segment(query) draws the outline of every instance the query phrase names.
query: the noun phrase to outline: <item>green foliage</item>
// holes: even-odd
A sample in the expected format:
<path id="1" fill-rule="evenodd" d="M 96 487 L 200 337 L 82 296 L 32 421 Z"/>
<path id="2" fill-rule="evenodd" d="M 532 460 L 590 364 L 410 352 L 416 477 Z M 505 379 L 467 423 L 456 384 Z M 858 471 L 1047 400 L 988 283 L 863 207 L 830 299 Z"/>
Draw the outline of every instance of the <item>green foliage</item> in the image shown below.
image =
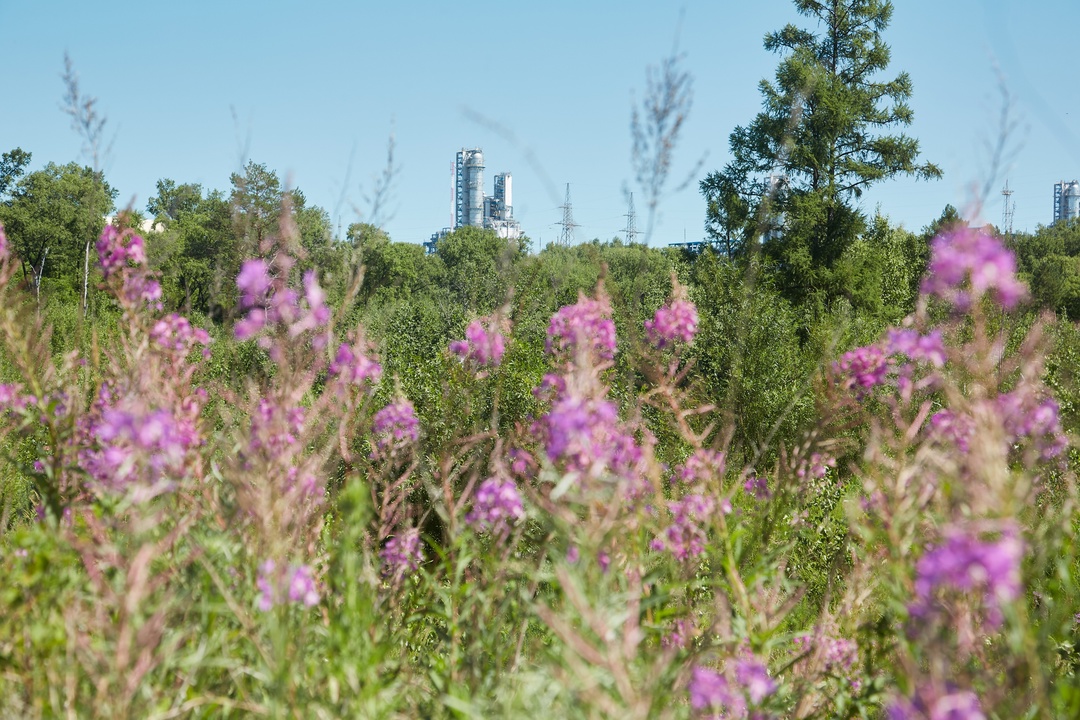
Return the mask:
<path id="1" fill-rule="evenodd" d="M 0 205 L 0 220 L 23 265 L 23 277 L 38 276 L 55 280 L 72 292 L 81 294 L 86 248 L 90 245 L 91 263 L 96 255 L 93 245 L 105 224 L 105 216 L 113 209 L 116 191 L 109 186 L 100 173 L 74 163 L 61 166 L 50 162 L 44 169 L 22 176 L 14 186 L 10 199 Z"/>
<path id="2" fill-rule="evenodd" d="M 764 234 L 768 239 L 764 248 L 783 278 L 782 289 L 788 297 L 800 302 L 819 294 L 830 300 L 845 283 L 844 270 L 835 278 L 831 270 L 865 228 L 865 217 L 854 203 L 867 187 L 901 174 L 933 179 L 942 173 L 934 164 L 918 164 L 919 142 L 903 134 L 882 134 L 889 129 L 911 125 L 913 114 L 907 104 L 913 89 L 906 72 L 885 83 L 876 78 L 889 65 L 890 51 L 880 36 L 890 21 L 893 7 L 887 0 L 823 2 L 795 0 L 796 10 L 819 25 L 817 32 L 790 25 L 765 37 L 765 49 L 783 54 L 774 82 L 761 81 L 764 108 L 748 126 L 735 128 L 729 139 L 733 159 L 722 171 L 712 173 L 700 183 L 707 205 L 709 231 L 729 256 L 744 252 L 752 238 Z"/>

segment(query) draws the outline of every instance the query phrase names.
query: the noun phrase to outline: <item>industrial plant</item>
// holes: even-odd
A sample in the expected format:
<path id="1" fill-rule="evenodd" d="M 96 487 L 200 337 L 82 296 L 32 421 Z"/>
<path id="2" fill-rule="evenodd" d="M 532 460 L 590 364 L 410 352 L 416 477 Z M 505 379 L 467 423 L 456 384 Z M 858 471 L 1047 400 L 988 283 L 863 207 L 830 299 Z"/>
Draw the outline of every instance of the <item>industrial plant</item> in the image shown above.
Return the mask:
<path id="1" fill-rule="evenodd" d="M 1080 182 L 1075 181 L 1069 182 L 1062 181 L 1054 185 L 1053 207 L 1054 211 L 1053 219 L 1054 223 L 1065 220 L 1080 218 Z"/>
<path id="2" fill-rule="evenodd" d="M 484 158 L 481 148 L 463 149 L 457 153 L 452 177 L 453 199 L 453 225 L 434 233 L 425 245 L 429 252 L 434 252 L 436 241 L 453 230 L 468 226 L 494 230 L 500 238 L 517 239 L 522 236 L 520 224 L 513 218 L 512 187 L 512 174 L 507 172 L 494 175 L 494 194 L 488 197 L 484 192 Z"/>

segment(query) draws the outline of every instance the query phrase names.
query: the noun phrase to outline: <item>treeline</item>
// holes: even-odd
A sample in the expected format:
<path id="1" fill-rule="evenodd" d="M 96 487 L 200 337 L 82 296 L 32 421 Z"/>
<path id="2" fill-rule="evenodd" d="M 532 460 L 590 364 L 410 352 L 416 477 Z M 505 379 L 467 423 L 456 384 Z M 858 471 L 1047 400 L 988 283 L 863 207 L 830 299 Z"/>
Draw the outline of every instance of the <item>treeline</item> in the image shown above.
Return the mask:
<path id="1" fill-rule="evenodd" d="M 551 246 L 533 253 L 528 240 L 507 241 L 488 231 L 465 227 L 440 240 L 431 255 L 415 243 L 395 242 L 380 227 L 356 222 L 339 238 L 325 209 L 308 203 L 301 190 L 285 188 L 274 170 L 253 162 L 231 177 L 228 192 L 163 178 L 142 212 L 130 212 L 125 222 L 145 226 L 147 261 L 161 278 L 163 311 L 182 313 L 209 327 L 217 339 L 215 371 L 230 383 L 262 366 L 257 348 L 230 340 L 237 295 L 235 280 L 244 259 L 269 252 L 279 237 L 291 237 L 301 271 L 314 270 L 327 293 L 327 303 L 351 325 L 361 324 L 384 356 L 387 372 L 414 401 L 429 432 L 451 436 L 442 390 L 450 369 L 445 350 L 472 319 L 500 310 L 515 327 L 500 402 L 504 423 L 522 422 L 537 408 L 532 393 L 543 377 L 545 332 L 552 313 L 603 283 L 612 300 L 621 343 L 641 342 L 641 326 L 670 293 L 672 272 L 685 284 L 701 312 L 701 332 L 693 348 L 692 379 L 703 400 L 720 406 L 737 422 L 736 444 L 749 449 L 791 440 L 813 411 L 813 377 L 823 362 L 854 346 L 874 341 L 884 328 L 912 312 L 929 253 L 929 241 L 939 232 L 963 221 L 951 206 L 919 233 L 894 226 L 882 215 L 871 218 L 814 283 L 792 286 L 791 277 L 814 275 L 791 266 L 795 259 L 772 251 L 783 240 L 774 236 L 761 245 L 745 244 L 735 252 L 720 244 L 699 253 L 598 240 L 572 247 Z M 115 206 L 116 193 L 100 173 L 73 163 L 25 173 L 31 155 L 18 149 L 4 155 L 0 219 L 23 266 L 24 276 L 57 328 L 53 349 L 59 353 L 90 337 L 86 329 L 104 333 L 115 311 L 98 287 L 94 242 Z M 1080 310 L 1080 224 L 1063 223 L 1010 237 L 1023 276 L 1031 282 L 1035 305 L 1073 318 Z M 642 381 L 641 370 L 627 365 L 619 353 L 613 377 L 616 396 L 631 397 Z M 472 408 L 478 419 L 491 408 Z"/>

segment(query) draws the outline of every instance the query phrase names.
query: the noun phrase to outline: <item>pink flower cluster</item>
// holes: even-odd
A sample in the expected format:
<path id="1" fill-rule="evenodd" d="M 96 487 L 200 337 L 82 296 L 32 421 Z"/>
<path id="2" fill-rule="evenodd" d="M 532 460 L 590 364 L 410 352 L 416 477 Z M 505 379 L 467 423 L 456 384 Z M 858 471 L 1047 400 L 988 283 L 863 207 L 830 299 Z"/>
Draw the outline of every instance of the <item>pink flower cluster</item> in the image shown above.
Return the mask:
<path id="1" fill-rule="evenodd" d="M 647 336 L 652 344 L 661 350 L 677 343 L 690 343 L 698 331 L 698 315 L 695 304 L 687 300 L 675 299 L 667 305 L 661 307 L 657 310 L 653 319 L 645 321 L 644 325 Z"/>
<path id="2" fill-rule="evenodd" d="M 115 273 L 128 266 L 129 262 L 137 266 L 145 265 L 146 261 L 144 242 L 142 237 L 130 231 L 121 231 L 113 225 L 105 225 L 95 245 L 98 255 L 98 263 L 104 277 L 108 279 Z"/>
<path id="3" fill-rule="evenodd" d="M 853 388 L 857 387 L 864 391 L 885 383 L 890 368 L 886 354 L 881 348 L 875 345 L 871 345 L 857 348 L 844 354 L 834 365 L 834 369 L 837 374 L 844 378 L 843 385 L 847 388 Z"/>
<path id="4" fill-rule="evenodd" d="M 936 440 L 948 442 L 964 453 L 968 452 L 970 440 L 974 433 L 974 423 L 970 417 L 958 414 L 948 409 L 944 409 L 931 416 L 929 423 L 929 435 Z"/>
<path id="5" fill-rule="evenodd" d="M 489 530 L 498 537 L 508 533 L 511 525 L 523 519 L 525 514 L 520 495 L 515 482 L 510 479 L 502 480 L 493 476 L 482 482 L 476 491 L 471 511 L 466 515 L 466 521 L 478 530 Z"/>
<path id="6" fill-rule="evenodd" d="M 117 297 L 133 306 L 142 303 L 160 310 L 162 293 L 160 285 L 145 268 L 146 258 L 143 238 L 129 229 L 122 231 L 111 225 L 106 225 L 96 243 L 99 266 L 107 282 L 119 275 L 121 279 L 121 285 Z"/>
<path id="7" fill-rule="evenodd" d="M 902 354 L 915 361 L 923 361 L 939 368 L 945 365 L 946 356 L 943 338 L 940 330 L 934 330 L 925 336 L 912 329 L 890 328 L 887 333 L 886 345 L 888 354 Z"/>
<path id="8" fill-rule="evenodd" d="M 566 394 L 555 400 L 550 411 L 534 424 L 534 430 L 546 440 L 546 454 L 553 463 L 561 464 L 564 470 L 590 476 L 597 476 L 607 472 L 629 479 L 636 479 L 636 469 L 642 459 L 642 453 L 632 437 L 621 425 L 614 403 L 602 399 L 584 398 Z"/>
<path id="9" fill-rule="evenodd" d="M 397 581 L 407 573 L 415 571 L 423 560 L 423 554 L 420 535 L 418 528 L 410 528 L 388 539 L 380 553 L 383 576 Z"/>
<path id="10" fill-rule="evenodd" d="M 1016 278 L 1016 267 L 1014 255 L 996 239 L 980 229 L 960 228 L 936 236 L 931 247 L 931 259 L 922 286 L 923 294 L 939 297 L 953 303 L 959 311 L 965 310 L 984 295 L 990 293 L 1003 308 L 1012 309 L 1027 296 L 1027 287 Z"/>
<path id="11" fill-rule="evenodd" d="M 735 661 L 735 670 L 736 688 L 721 674 L 711 669 L 700 666 L 694 667 L 688 689 L 692 708 L 699 710 L 714 710 L 722 713 L 721 717 L 745 717 L 747 712 L 747 699 L 750 703 L 757 704 L 777 691 L 777 684 L 769 675 L 766 666 L 751 655 Z"/>
<path id="12" fill-rule="evenodd" d="M 21 410 L 36 402 L 36 398 L 30 395 L 21 394 L 21 385 L 15 384 L 0 384 L 0 411 L 13 410 Z"/>
<path id="13" fill-rule="evenodd" d="M 146 410 L 131 402 L 121 406 L 115 405 L 107 385 L 103 387 L 95 408 L 78 422 L 85 444 L 79 454 L 79 465 L 103 487 L 113 490 L 132 490 L 156 494 L 170 488 L 174 482 L 185 474 L 185 462 L 188 450 L 202 443 L 193 423 L 164 409 Z"/>
<path id="14" fill-rule="evenodd" d="M 726 457 L 725 453 L 709 449 L 696 449 L 682 466 L 678 468 L 673 478 L 678 480 L 687 485 L 693 485 L 717 480 L 723 476 L 726 468 Z"/>
<path id="15" fill-rule="evenodd" d="M 850 671 L 858 659 L 858 647 L 855 641 L 839 637 L 821 636 L 817 641 L 821 649 L 821 658 L 826 671 L 841 675 L 845 674 Z M 798 652 L 803 653 L 810 652 L 814 649 L 815 639 L 809 635 L 802 635 L 793 639 Z"/>
<path id="16" fill-rule="evenodd" d="M 176 314 L 170 314 L 156 323 L 150 332 L 151 340 L 161 347 L 172 352 L 182 362 L 198 344 L 203 346 L 202 354 L 204 358 L 209 357 L 210 353 L 207 347 L 211 342 L 211 338 L 208 332 L 201 328 L 194 328 L 186 317 Z"/>
<path id="17" fill-rule="evenodd" d="M 419 422 L 412 403 L 406 399 L 400 399 L 383 408 L 376 413 L 373 419 L 372 431 L 375 437 L 375 456 L 392 455 L 396 452 L 403 449 L 416 442 L 419 437 Z"/>
<path id="18" fill-rule="evenodd" d="M 505 351 L 505 339 L 491 318 L 487 320 L 487 329 L 484 322 L 478 319 L 469 324 L 465 333 L 465 340 L 450 342 L 449 351 L 465 361 L 471 361 L 481 366 L 496 366 L 500 364 Z"/>
<path id="19" fill-rule="evenodd" d="M 382 367 L 377 361 L 369 357 L 358 348 L 351 347 L 346 343 L 342 343 L 337 350 L 335 357 L 329 368 L 329 374 L 338 378 L 346 384 L 371 387 L 378 383 L 382 372 Z"/>
<path id="20" fill-rule="evenodd" d="M 902 698 L 895 701 L 888 707 L 886 714 L 887 720 L 985 720 L 986 716 L 983 712 L 978 697 L 972 692 L 951 687 L 937 688 L 928 685 L 918 688 L 913 699 Z"/>
<path id="21" fill-rule="evenodd" d="M 294 449 L 303 431 L 306 413 L 303 407 L 281 405 L 270 398 L 260 398 L 256 411 L 252 414 L 249 436 L 249 448 L 253 453 L 264 449 L 269 456 L 278 457 L 288 454 Z"/>
<path id="22" fill-rule="evenodd" d="M 715 509 L 715 502 L 712 497 L 706 495 L 690 494 L 679 500 L 669 502 L 669 510 L 672 516 L 672 522 L 661 536 L 652 541 L 651 546 L 654 550 L 669 550 L 678 560 L 683 561 L 700 555 L 704 552 L 708 538 L 703 525 Z"/>
<path id="23" fill-rule="evenodd" d="M 601 360 L 613 360 L 616 347 L 615 327 L 611 317 L 611 308 L 606 296 L 602 295 L 597 299 L 591 299 L 582 295 L 577 304 L 561 308 L 551 319 L 547 332 L 546 351 L 551 354 L 573 360 L 574 353 L 583 349 Z"/>
<path id="24" fill-rule="evenodd" d="M 0 223 L 0 264 L 6 263 L 10 256 L 10 250 L 6 234 L 2 223 Z"/>
<path id="25" fill-rule="evenodd" d="M 1024 389 L 1020 389 L 1000 395 L 997 399 L 997 409 L 1010 444 L 1016 443 L 1024 439 L 1030 439 L 1044 460 L 1060 455 L 1068 447 L 1068 441 L 1062 433 L 1059 417 L 1059 409 L 1055 400 L 1048 398 L 1040 402 L 1034 395 Z"/>
<path id="26" fill-rule="evenodd" d="M 317 605 L 320 599 L 310 567 L 303 564 L 291 566 L 285 573 L 276 572 L 276 566 L 273 560 L 268 560 L 261 566 L 256 586 L 259 590 L 258 603 L 259 609 L 265 612 L 270 611 L 274 606 L 286 602 L 301 603 L 309 607 Z"/>
<path id="27" fill-rule="evenodd" d="M 300 305 L 300 296 L 293 290 L 285 286 L 283 280 L 273 280 L 269 274 L 269 267 L 265 261 L 257 258 L 245 261 L 237 278 L 237 286 L 241 293 L 240 306 L 248 312 L 234 327 L 234 334 L 238 340 L 246 340 L 255 336 L 268 325 L 281 324 L 287 328 L 289 337 L 294 338 L 307 331 L 322 328 L 329 322 L 331 312 L 325 301 L 325 294 L 321 288 L 313 271 L 303 274 L 304 306 Z M 326 337 L 318 334 L 312 341 L 316 348 L 325 347 Z M 280 271 L 285 274 L 292 263 L 289 259 Z"/>
<path id="28" fill-rule="evenodd" d="M 944 543 L 929 550 L 919 560 L 916 567 L 915 598 L 908 610 L 913 617 L 922 618 L 929 616 L 939 607 L 937 597 L 940 590 L 966 591 L 981 590 L 987 611 L 987 621 L 991 627 L 999 627 L 1002 619 L 1001 605 L 1017 599 L 1022 591 L 1020 569 L 1024 553 L 1023 545 L 1014 530 L 1008 530 L 996 542 L 984 542 L 974 536 L 961 532 L 955 532 L 949 535 Z"/>

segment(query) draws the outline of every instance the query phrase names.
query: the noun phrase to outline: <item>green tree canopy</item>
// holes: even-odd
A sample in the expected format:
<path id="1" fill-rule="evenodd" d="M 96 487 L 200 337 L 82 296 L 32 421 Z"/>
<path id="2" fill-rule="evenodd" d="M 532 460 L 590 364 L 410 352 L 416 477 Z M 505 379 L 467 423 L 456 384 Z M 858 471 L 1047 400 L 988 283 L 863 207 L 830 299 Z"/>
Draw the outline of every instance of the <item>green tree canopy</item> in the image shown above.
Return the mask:
<path id="1" fill-rule="evenodd" d="M 106 216 L 113 210 L 116 193 L 105 181 L 101 173 L 75 163 L 60 165 L 49 163 L 44 169 L 24 175 L 15 185 L 10 199 L 0 205 L 0 217 L 23 265 L 24 275 L 39 274 L 44 277 L 70 279 L 73 289 L 81 284 L 86 243 L 94 241 L 103 229 Z"/>
<path id="2" fill-rule="evenodd" d="M 856 201 L 869 186 L 899 175 L 934 178 L 942 174 L 936 165 L 918 162 L 919 141 L 902 133 L 888 134 L 891 129 L 910 125 L 914 116 L 907 103 L 913 91 L 910 77 L 904 72 L 885 82 L 878 77 L 889 65 L 890 49 L 880 37 L 892 17 L 893 5 L 887 0 L 794 0 L 798 13 L 815 21 L 817 29 L 809 30 L 790 25 L 765 37 L 765 49 L 783 54 L 773 82 L 762 80 L 763 109 L 749 125 L 736 128 L 730 136 L 731 162 L 721 171 L 709 174 L 700 185 L 707 202 L 707 226 L 710 233 L 732 252 L 742 250 L 741 242 L 764 232 L 766 251 L 781 269 L 788 295 L 795 298 L 820 290 L 832 295 L 835 291 L 828 271 L 866 227 L 866 220 Z"/>

